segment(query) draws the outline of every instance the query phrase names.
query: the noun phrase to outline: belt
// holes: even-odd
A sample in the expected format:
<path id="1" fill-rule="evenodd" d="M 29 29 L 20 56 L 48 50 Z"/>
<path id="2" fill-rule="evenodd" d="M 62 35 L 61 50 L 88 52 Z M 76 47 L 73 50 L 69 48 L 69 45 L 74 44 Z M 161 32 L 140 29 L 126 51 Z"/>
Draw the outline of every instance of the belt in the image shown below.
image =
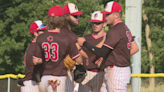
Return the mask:
<path id="1" fill-rule="evenodd" d="M 88 71 L 96 72 L 100 72 L 99 71 L 98 69 L 92 69 L 94 70 L 88 69 Z"/>
<path id="2" fill-rule="evenodd" d="M 106 69 L 113 68 L 115 66 L 107 66 Z"/>

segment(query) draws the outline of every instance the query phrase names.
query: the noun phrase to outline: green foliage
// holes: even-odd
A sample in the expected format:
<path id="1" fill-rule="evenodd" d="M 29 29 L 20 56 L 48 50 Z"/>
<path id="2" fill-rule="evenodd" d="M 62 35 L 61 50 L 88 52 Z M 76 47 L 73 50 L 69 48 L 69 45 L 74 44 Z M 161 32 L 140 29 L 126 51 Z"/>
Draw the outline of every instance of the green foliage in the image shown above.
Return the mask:
<path id="1" fill-rule="evenodd" d="M 164 53 L 163 55 L 164 49 L 164 40 L 163 42 L 164 36 L 163 22 L 164 20 L 164 5 L 163 7 L 164 2 L 161 0 L 143 0 L 145 1 L 143 6 L 143 10 L 144 8 L 148 18 L 148 23 L 150 27 L 150 35 L 149 37 L 151 38 L 152 42 L 151 50 L 149 51 L 153 52 L 154 58 L 153 56 L 153 60 L 155 67 L 155 71 L 156 73 L 160 73 L 164 72 L 163 69 L 164 71 L 164 62 L 163 64 L 164 57 Z M 147 72 L 149 71 L 148 67 L 146 68 L 147 67 L 143 67 L 147 65 L 146 64 L 145 62 L 146 62 L 150 64 L 148 60 L 145 58 L 148 58 L 148 52 L 145 50 L 147 50 L 146 45 L 147 47 L 146 43 L 145 34 L 143 31 L 142 39 L 142 47 L 143 47 L 145 48 L 141 52 L 146 54 L 141 56 L 143 56 L 142 59 L 143 60 L 142 63 L 143 64 L 142 71 L 146 71 Z M 144 32 L 145 27 L 144 25 L 143 30 Z"/>
<path id="2" fill-rule="evenodd" d="M 53 6 L 56 5 L 62 6 L 69 2 L 77 5 L 78 9 L 84 13 L 80 18 L 80 26 L 73 28 L 73 30 L 78 36 L 82 36 L 88 24 L 88 21 L 91 17 L 92 12 L 96 10 L 100 10 L 100 11 L 104 10 L 104 6 L 107 4 L 102 2 L 104 0 L 5 0 L 4 2 L 0 1 L 0 6 L 5 5 L 6 5 L 10 3 L 12 4 L 1 8 L 0 9 L 0 43 L 1 41 L 0 50 L 0 74 L 11 73 L 16 73 L 14 74 L 21 73 L 25 73 L 23 61 L 25 51 L 27 47 L 31 42 L 32 38 L 29 32 L 29 27 L 32 22 L 36 20 L 41 20 L 45 23 L 47 24 L 46 22 L 46 18 L 48 13 L 48 9 Z M 90 25 L 85 35 L 92 32 L 92 29 Z M 108 30 L 108 27 L 105 29 Z"/>
<path id="3" fill-rule="evenodd" d="M 0 74 L 11 73 L 24 73 L 24 66 L 23 61 L 24 53 L 27 47 L 30 43 L 32 39 L 32 38 L 29 32 L 29 27 L 32 22 L 36 20 L 42 20 L 45 24 L 46 23 L 46 19 L 48 11 L 49 8 L 55 5 L 63 6 L 65 4 L 70 2 L 76 4 L 79 10 L 83 12 L 84 13 L 80 18 L 80 25 L 77 27 L 72 29 L 78 36 L 82 36 L 87 27 L 89 22 L 88 21 L 91 17 L 91 15 L 94 11 L 103 10 L 107 2 L 112 1 L 110 0 L 6 0 L 0 1 L 0 6 L 4 7 L 0 7 L 0 44 Z M 164 57 L 164 53 L 163 55 L 164 49 L 164 40 L 163 42 L 164 34 L 163 22 L 164 20 L 164 2 L 161 0 L 145 0 L 145 2 L 143 6 L 148 17 L 148 23 L 150 26 L 150 37 L 152 40 L 152 44 L 151 51 L 153 52 L 154 56 L 153 60 L 155 65 L 156 72 L 163 72 L 164 68 L 164 62 L 163 64 Z M 142 73 L 148 73 L 150 67 L 149 58 L 145 36 L 145 30 L 144 32 L 145 26 L 143 21 L 142 42 L 142 67 L 141 69 Z M 123 8 L 123 22 L 125 22 L 125 0 L 114 0 L 120 3 Z M 92 32 L 92 28 L 90 24 L 89 23 L 89 27 L 85 35 L 86 35 Z M 110 27 L 111 26 L 107 26 L 105 29 L 106 33 Z M 7 6 L 2 6 L 8 4 L 10 3 L 14 3 L 12 4 Z M 99 6 L 98 4 L 99 1 Z"/>

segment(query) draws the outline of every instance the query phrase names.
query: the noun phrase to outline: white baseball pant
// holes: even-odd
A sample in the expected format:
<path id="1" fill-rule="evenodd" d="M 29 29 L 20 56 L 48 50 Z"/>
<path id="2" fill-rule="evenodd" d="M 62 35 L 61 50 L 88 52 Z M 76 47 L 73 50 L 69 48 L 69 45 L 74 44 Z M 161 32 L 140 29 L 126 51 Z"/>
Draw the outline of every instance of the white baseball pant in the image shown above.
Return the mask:
<path id="1" fill-rule="evenodd" d="M 72 71 L 71 72 L 72 81 L 70 78 L 70 76 L 67 76 L 66 83 L 66 92 L 73 92 L 74 88 L 74 75 Z"/>
<path id="2" fill-rule="evenodd" d="M 127 92 L 127 85 L 130 81 L 131 75 L 131 70 L 129 66 L 127 67 L 121 67 L 113 66 L 112 68 L 108 67 L 104 69 L 105 73 L 104 78 L 105 85 L 106 83 L 107 92 Z M 103 92 L 105 91 L 100 91 Z"/>
<path id="3" fill-rule="evenodd" d="M 36 81 L 28 80 L 23 82 L 25 86 L 21 86 L 21 92 L 39 92 L 39 87 L 37 82 Z"/>
<path id="4" fill-rule="evenodd" d="M 56 76 L 48 75 L 44 75 L 43 77 L 42 75 L 41 82 L 39 84 L 39 92 L 65 92 L 65 90 L 66 80 L 67 76 Z M 48 85 L 48 80 L 54 80 L 52 79 L 57 78 L 60 82 L 56 89 L 54 91 L 51 85 L 49 83 Z"/>
<path id="5" fill-rule="evenodd" d="M 79 88 L 78 92 L 100 92 L 101 84 L 102 86 L 104 76 L 104 72 L 103 71 L 99 72 L 95 72 L 89 71 L 87 69 L 87 75 L 83 81 L 83 82 L 79 84 Z"/>

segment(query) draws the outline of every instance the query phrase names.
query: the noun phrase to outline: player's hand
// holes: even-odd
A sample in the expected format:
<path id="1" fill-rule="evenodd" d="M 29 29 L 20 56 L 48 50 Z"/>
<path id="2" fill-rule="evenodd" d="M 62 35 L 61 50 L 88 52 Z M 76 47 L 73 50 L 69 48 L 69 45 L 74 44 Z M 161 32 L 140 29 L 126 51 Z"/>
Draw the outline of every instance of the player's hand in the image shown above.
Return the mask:
<path id="1" fill-rule="evenodd" d="M 83 43 L 87 40 L 83 37 L 79 37 L 77 40 L 78 44 L 81 46 L 83 46 Z"/>

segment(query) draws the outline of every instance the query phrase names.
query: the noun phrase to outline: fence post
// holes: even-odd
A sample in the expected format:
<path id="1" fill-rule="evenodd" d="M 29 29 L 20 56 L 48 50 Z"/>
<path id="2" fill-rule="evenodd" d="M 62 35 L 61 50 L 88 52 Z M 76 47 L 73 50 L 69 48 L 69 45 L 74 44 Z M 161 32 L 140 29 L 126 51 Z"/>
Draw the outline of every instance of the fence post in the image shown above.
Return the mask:
<path id="1" fill-rule="evenodd" d="M 10 77 L 8 77 L 8 83 L 7 92 L 10 92 Z"/>

